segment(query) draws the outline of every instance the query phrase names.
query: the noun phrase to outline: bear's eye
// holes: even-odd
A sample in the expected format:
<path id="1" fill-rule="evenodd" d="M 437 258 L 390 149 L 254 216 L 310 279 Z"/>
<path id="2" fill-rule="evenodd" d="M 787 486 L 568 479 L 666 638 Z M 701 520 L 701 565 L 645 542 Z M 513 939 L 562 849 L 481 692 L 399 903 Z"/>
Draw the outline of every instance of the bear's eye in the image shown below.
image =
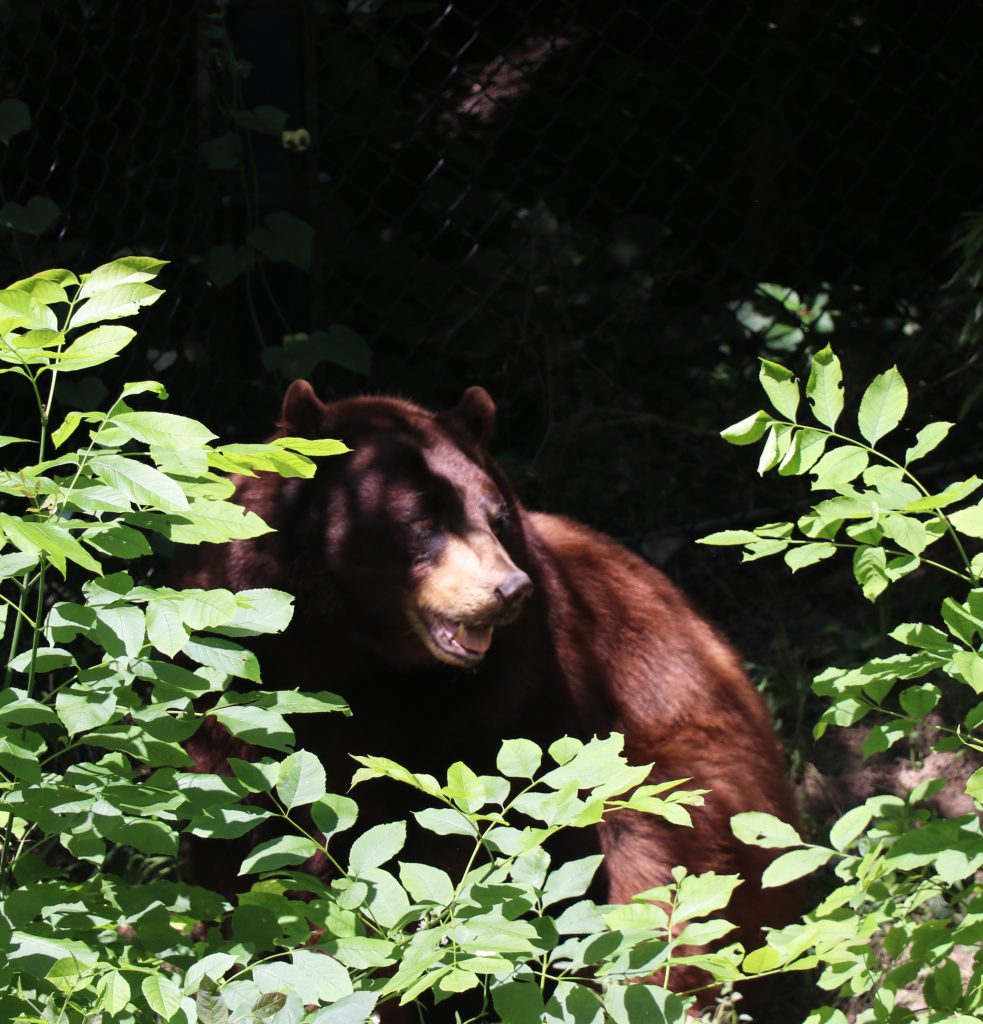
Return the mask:
<path id="1" fill-rule="evenodd" d="M 438 524 L 436 518 L 432 516 L 421 516 L 411 521 L 410 526 L 415 533 L 422 535 L 426 535 L 438 532 Z"/>
<path id="2" fill-rule="evenodd" d="M 508 509 L 502 509 L 493 514 L 490 521 L 491 529 L 496 536 L 501 536 L 508 528 L 510 524 L 510 515 Z"/>

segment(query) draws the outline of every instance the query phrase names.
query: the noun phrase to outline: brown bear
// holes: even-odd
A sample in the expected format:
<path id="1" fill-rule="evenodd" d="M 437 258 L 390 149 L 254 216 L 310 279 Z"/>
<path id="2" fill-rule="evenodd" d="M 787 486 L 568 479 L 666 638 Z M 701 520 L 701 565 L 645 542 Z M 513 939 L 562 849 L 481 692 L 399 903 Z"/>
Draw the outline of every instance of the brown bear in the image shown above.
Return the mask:
<path id="1" fill-rule="evenodd" d="M 688 829 L 654 816 L 622 811 L 598 826 L 595 838 L 605 856 L 601 900 L 618 903 L 667 880 L 671 866 L 743 876 L 727 914 L 747 949 L 760 944 L 760 927 L 786 923 L 785 897 L 758 885 L 769 852 L 740 844 L 732 835 L 728 819 L 738 811 L 765 810 L 793 823 L 797 817 L 779 746 L 764 705 L 731 648 L 659 571 L 612 540 L 563 517 L 527 511 L 486 449 L 494 428 L 495 405 L 482 387 L 469 388 L 453 411 L 436 414 L 397 398 L 362 397 L 324 404 L 305 381 L 296 381 L 286 392 L 278 435 L 342 438 L 353 451 L 322 461 L 313 480 L 285 479 L 271 473 L 237 480 L 237 499 L 277 529 L 265 537 L 210 549 L 184 584 L 232 588 L 277 587 L 296 595 L 296 615 L 287 632 L 261 653 L 266 684 L 335 690 L 349 700 L 354 716 L 314 716 L 298 723 L 298 743 L 324 760 L 330 789 L 344 792 L 355 766 L 348 752 L 382 754 L 418 771 L 440 774 L 457 759 L 489 771 L 502 738 L 522 736 L 548 743 L 566 733 L 586 737 L 621 732 L 632 764 L 654 762 L 651 781 L 686 778 L 711 791 Z M 372 784 L 360 796 L 360 819 L 368 825 L 406 815 L 395 785 Z M 223 760 L 241 747 L 214 725 L 192 741 L 192 753 L 201 770 L 224 770 Z"/>

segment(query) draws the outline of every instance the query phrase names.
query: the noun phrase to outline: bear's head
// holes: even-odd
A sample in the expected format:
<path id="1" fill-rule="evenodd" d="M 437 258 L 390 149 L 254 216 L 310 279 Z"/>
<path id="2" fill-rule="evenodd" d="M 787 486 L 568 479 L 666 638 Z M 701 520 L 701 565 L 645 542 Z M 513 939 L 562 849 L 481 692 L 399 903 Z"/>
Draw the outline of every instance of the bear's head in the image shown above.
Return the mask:
<path id="1" fill-rule="evenodd" d="M 279 429 L 281 435 L 340 438 L 353 450 L 321 461 L 313 481 L 279 481 L 275 508 L 258 508 L 278 529 L 294 569 L 286 583 L 297 594 L 298 612 L 335 618 L 323 627 L 339 626 L 346 642 L 373 651 L 394 667 L 411 668 L 436 660 L 459 667 L 475 666 L 490 652 L 497 629 L 515 622 L 534 586 L 527 571 L 520 510 L 507 480 L 486 455 L 485 447 L 493 432 L 495 406 L 483 388 L 469 388 L 453 410 L 438 415 L 398 399 L 365 397 L 324 404 L 306 381 L 295 381 L 286 392 Z"/>

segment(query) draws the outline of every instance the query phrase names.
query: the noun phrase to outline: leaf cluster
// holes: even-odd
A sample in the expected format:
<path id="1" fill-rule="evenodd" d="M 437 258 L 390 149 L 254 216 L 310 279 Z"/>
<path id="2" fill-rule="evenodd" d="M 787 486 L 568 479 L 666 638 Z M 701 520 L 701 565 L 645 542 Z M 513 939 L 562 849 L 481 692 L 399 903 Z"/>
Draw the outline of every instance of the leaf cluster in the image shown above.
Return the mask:
<path id="1" fill-rule="evenodd" d="M 942 602 L 937 623 L 902 622 L 888 632 L 898 650 L 849 668 L 829 667 L 815 678 L 813 690 L 828 703 L 814 730 L 820 738 L 829 726 L 849 727 L 869 716 L 875 719 L 862 746 L 865 757 L 884 751 L 916 730 L 931 732 L 936 750 L 982 750 L 983 676 L 983 557 L 971 547 L 983 534 L 983 503 L 970 501 L 983 482 L 975 476 L 930 489 L 911 467 L 944 442 L 953 424 L 941 421 L 924 425 L 901 457 L 884 450 L 881 443 L 899 427 L 907 410 L 908 388 L 896 367 L 877 375 L 864 390 L 857 409 L 855 434 L 842 427 L 845 404 L 841 363 L 828 346 L 815 354 L 804 392 L 791 370 L 762 359 L 759 379 L 770 405 L 722 432 L 725 439 L 740 446 L 763 441 L 758 471 L 809 477 L 817 502 L 795 521 L 711 534 L 702 543 L 741 546 L 747 561 L 780 553 L 793 572 L 845 551 L 850 555 L 857 584 L 871 602 L 902 577 L 926 567 L 943 572 L 957 589 Z M 806 843 L 781 822 L 761 814 L 740 814 L 731 821 L 735 834 L 747 843 L 787 850 L 765 871 L 764 886 L 783 884 L 822 868 L 833 871 L 840 884 L 798 924 L 771 933 L 753 964 L 770 971 L 819 969 L 819 987 L 844 997 L 868 994 L 873 1003 L 856 1020 L 908 1024 L 915 1020 L 973 1022 L 983 1013 L 983 968 L 975 962 L 968 979 L 959 967 L 959 948 L 977 950 L 981 934 L 983 843 L 979 814 L 946 817 L 924 805 L 946 785 L 944 779 L 930 779 L 915 787 L 906 799 L 880 795 L 849 811 L 832 827 L 828 845 Z M 948 688 L 963 708 L 955 722 L 938 717 L 939 702 Z M 983 769 L 971 776 L 965 790 L 977 811 L 983 810 Z M 807 1024 L 845 1023 L 846 1016 L 832 1005 L 811 1014 Z M 916 987 L 921 1001 L 913 1008 L 900 992 Z"/>

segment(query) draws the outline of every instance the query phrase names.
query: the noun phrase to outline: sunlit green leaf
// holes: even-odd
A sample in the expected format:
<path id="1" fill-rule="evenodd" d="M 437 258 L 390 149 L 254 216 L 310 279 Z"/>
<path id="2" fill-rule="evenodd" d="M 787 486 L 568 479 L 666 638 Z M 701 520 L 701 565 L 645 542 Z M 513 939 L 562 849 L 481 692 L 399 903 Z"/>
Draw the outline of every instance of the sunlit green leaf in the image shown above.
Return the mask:
<path id="1" fill-rule="evenodd" d="M 277 795 L 288 810 L 303 805 L 310 804 L 325 795 L 326 784 L 324 767 L 314 755 L 306 751 L 298 751 L 288 756 L 281 764 L 276 787 Z"/>
<path id="2" fill-rule="evenodd" d="M 800 400 L 799 386 L 794 373 L 783 366 L 766 359 L 761 359 L 759 377 L 760 383 L 777 411 L 788 420 L 794 421 Z"/>
<path id="3" fill-rule="evenodd" d="M 904 463 L 907 465 L 923 457 L 935 449 L 946 437 L 951 429 L 955 424 L 945 421 L 939 421 L 928 424 L 917 433 L 914 445 L 905 452 Z"/>
<path id="4" fill-rule="evenodd" d="M 812 406 L 813 414 L 819 422 L 833 430 L 844 404 L 841 363 L 828 345 L 813 356 L 810 375 L 806 385 L 806 394 Z"/>
<path id="5" fill-rule="evenodd" d="M 271 870 L 284 866 L 303 863 L 317 851 L 317 845 L 311 840 L 297 835 L 286 835 L 260 844 L 243 860 L 239 873 L 241 875 Z"/>
<path id="6" fill-rule="evenodd" d="M 898 426 L 907 408 L 908 392 L 904 380 L 895 366 L 874 378 L 862 397 L 858 417 L 858 424 L 862 436 L 873 445 L 879 440 Z"/>

